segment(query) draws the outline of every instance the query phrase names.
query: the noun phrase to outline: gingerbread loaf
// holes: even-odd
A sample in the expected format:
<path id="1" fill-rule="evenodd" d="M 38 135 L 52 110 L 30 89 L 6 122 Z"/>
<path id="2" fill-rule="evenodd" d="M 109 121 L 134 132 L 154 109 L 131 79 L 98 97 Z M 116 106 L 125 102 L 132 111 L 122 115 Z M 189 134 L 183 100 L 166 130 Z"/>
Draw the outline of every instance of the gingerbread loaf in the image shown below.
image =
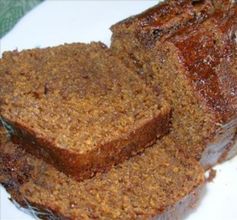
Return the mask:
<path id="1" fill-rule="evenodd" d="M 21 147 L 6 140 L 6 137 L 2 137 L 0 148 L 0 181 L 11 195 L 11 199 L 22 206 L 27 208 L 35 217 L 37 216 L 41 219 L 69 219 L 73 220 L 80 219 L 150 219 L 154 217 L 161 220 L 181 219 L 198 201 L 205 182 L 204 177 L 204 172 L 200 165 L 194 160 L 187 159 L 180 155 L 175 158 L 167 153 L 164 149 L 158 146 L 154 146 L 145 150 L 143 154 L 135 156 L 113 168 L 107 173 L 99 174 L 92 178 L 79 182 L 67 176 L 42 160 L 38 159 L 24 151 Z"/>
<path id="2" fill-rule="evenodd" d="M 111 46 L 114 52 L 128 65 L 136 68 L 138 73 L 155 92 L 162 92 L 173 108 L 172 127 L 170 134 L 166 138 L 176 142 L 176 146 L 187 156 L 199 160 L 205 168 L 232 157 L 236 153 L 237 147 L 236 140 L 237 120 L 236 101 L 237 89 L 236 50 L 236 32 L 237 28 L 236 11 L 236 3 L 229 1 L 209 1 L 199 1 L 192 6 L 183 9 L 177 17 L 178 5 L 186 1 L 167 1 L 141 14 L 130 18 L 112 26 L 113 33 Z M 202 9 L 201 16 L 196 16 L 187 22 L 173 22 L 187 16 L 191 7 L 192 11 Z M 179 26 L 175 29 L 173 23 Z M 177 150 L 170 148 L 170 152 Z M 173 10 L 172 5 L 177 5 Z M 162 19 L 165 15 L 167 19 Z"/>
<path id="3" fill-rule="evenodd" d="M 105 171 L 113 165 L 123 161 L 140 152 L 168 132 L 169 126 L 170 107 L 163 99 L 161 94 L 155 95 L 149 87 L 135 74 L 121 63 L 103 43 L 81 44 L 69 44 L 52 48 L 27 50 L 20 52 L 15 51 L 4 53 L 0 63 L 0 109 L 1 119 L 5 127 L 12 136 L 15 143 L 23 143 L 25 149 L 39 158 L 42 158 L 67 174 L 72 176 L 79 180 L 93 176 L 97 171 Z"/>

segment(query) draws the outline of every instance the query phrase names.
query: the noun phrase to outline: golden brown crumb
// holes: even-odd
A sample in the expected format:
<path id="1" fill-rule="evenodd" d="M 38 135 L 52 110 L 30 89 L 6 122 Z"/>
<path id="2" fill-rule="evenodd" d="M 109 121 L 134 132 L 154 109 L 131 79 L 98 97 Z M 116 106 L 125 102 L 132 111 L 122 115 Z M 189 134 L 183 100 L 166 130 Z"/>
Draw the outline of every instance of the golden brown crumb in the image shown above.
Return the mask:
<path id="1" fill-rule="evenodd" d="M 170 107 L 162 98 L 160 94 L 155 95 L 149 87 L 135 74 L 123 65 L 121 61 L 111 54 L 110 50 L 101 43 L 93 43 L 89 44 L 75 43 L 51 48 L 27 50 L 20 52 L 5 52 L 0 63 L 0 86 L 1 114 L 6 124 L 10 125 L 12 134 L 16 142 L 23 142 L 26 149 L 37 156 L 41 157 L 52 164 L 65 173 L 73 176 L 79 180 L 93 176 L 96 172 L 107 170 L 113 165 L 123 161 L 140 152 L 168 132 L 169 126 Z"/>
<path id="2" fill-rule="evenodd" d="M 155 216 L 161 217 L 168 215 L 170 219 L 177 218 L 183 215 L 186 209 L 190 209 L 190 206 L 195 203 L 200 189 L 204 182 L 204 171 L 197 162 L 183 157 L 182 155 L 177 154 L 176 158 L 170 155 L 164 149 L 157 145 L 145 150 L 143 154 L 136 156 L 113 168 L 106 173 L 97 175 L 91 179 L 80 182 L 78 182 L 68 177 L 43 161 L 27 153 L 17 146 L 9 142 L 4 145 L 0 145 L 0 181 L 7 189 L 16 201 L 25 206 L 30 205 L 42 213 L 50 211 L 55 215 L 70 219 L 149 219 Z M 165 143 L 159 143 L 166 145 L 163 147 L 170 147 Z"/>

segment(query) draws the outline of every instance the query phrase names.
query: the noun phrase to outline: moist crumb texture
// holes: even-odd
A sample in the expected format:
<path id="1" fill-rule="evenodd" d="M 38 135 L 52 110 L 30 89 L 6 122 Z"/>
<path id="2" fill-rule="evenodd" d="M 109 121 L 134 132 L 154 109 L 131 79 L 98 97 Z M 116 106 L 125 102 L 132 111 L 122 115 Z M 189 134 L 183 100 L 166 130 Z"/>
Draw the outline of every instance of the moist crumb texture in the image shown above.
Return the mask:
<path id="1" fill-rule="evenodd" d="M 0 182 L 11 195 L 13 201 L 28 209 L 41 219 L 103 219 L 107 220 L 148 219 L 168 220 L 181 219 L 199 200 L 200 194 L 207 181 L 212 181 L 216 174 L 211 169 L 209 178 L 205 179 L 204 170 L 237 154 L 237 2 L 228 0 L 167 0 L 141 13 L 119 22 L 111 27 L 112 33 L 111 49 L 100 43 L 85 44 L 81 43 L 67 44 L 51 48 L 6 52 L 0 60 Z"/>
<path id="2" fill-rule="evenodd" d="M 14 141 L 18 143 L 24 142 L 25 148 L 39 157 L 43 158 L 65 172 L 80 180 L 92 176 L 97 171 L 105 170 L 114 164 L 120 162 L 141 151 L 168 132 L 170 109 L 167 103 L 163 101 L 161 95 L 156 95 L 142 81 L 139 77 L 123 65 L 118 59 L 113 56 L 108 48 L 102 43 L 93 43 L 89 45 L 77 43 L 79 44 L 68 44 L 52 48 L 27 50 L 20 52 L 5 52 L 0 62 L 0 100 L 1 115 L 5 125 L 13 136 Z"/>
<path id="3" fill-rule="evenodd" d="M 184 158 L 178 154 L 176 158 L 170 155 L 163 149 L 156 145 L 148 149 L 142 154 L 136 156 L 113 168 L 105 174 L 98 174 L 93 178 L 79 182 L 70 178 L 42 160 L 38 159 L 27 153 L 16 145 L 6 140 L 6 137 L 1 137 L 0 153 L 0 181 L 11 194 L 14 200 L 24 206 L 31 206 L 42 219 L 54 219 L 53 216 L 57 216 L 57 219 L 149 219 L 156 216 L 160 219 L 180 219 L 187 210 L 198 201 L 198 195 L 204 183 L 204 174 L 203 170 L 198 163 L 192 160 Z"/>
<path id="4" fill-rule="evenodd" d="M 172 127 L 169 136 L 170 141 L 175 141 L 177 147 L 188 157 L 192 157 L 200 161 L 205 168 L 230 158 L 235 154 L 237 146 L 236 141 L 237 116 L 236 105 L 237 78 L 236 61 L 236 37 L 237 25 L 236 21 L 237 7 L 233 1 L 198 1 L 194 4 L 189 1 L 166 1 L 139 15 L 131 17 L 112 26 L 113 35 L 111 48 L 123 61 L 126 65 L 135 68 L 137 72 L 155 92 L 162 92 L 173 108 L 172 120 Z M 170 152 L 176 153 L 176 149 L 169 148 Z M 163 13 L 169 15 L 162 19 Z"/>

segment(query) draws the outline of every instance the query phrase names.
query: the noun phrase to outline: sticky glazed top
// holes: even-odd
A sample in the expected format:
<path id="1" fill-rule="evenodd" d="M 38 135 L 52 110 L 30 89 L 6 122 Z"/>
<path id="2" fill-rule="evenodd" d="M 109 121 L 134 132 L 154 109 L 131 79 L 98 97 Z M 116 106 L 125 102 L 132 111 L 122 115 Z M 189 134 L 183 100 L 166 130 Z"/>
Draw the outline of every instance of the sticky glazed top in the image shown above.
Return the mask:
<path id="1" fill-rule="evenodd" d="M 162 2 L 138 15 L 130 17 L 112 26 L 112 30 L 116 32 L 120 29 L 124 31 L 133 31 L 142 42 L 146 46 L 154 45 L 157 40 L 161 40 L 162 38 L 166 38 L 179 29 L 188 25 L 192 25 L 193 23 L 197 23 L 203 21 L 208 15 L 214 11 L 214 7 L 212 1 L 208 0 L 195 1 L 185 0 L 172 0 L 168 1 Z"/>
<path id="2" fill-rule="evenodd" d="M 205 104 L 209 110 L 213 111 L 219 118 L 219 120 L 224 122 L 228 121 L 237 115 L 236 107 L 237 103 L 236 97 L 237 93 L 237 69 L 229 67 L 227 69 L 228 64 L 235 63 L 237 52 L 236 54 L 237 42 L 236 38 L 237 28 L 237 23 L 236 19 L 237 13 L 237 6 L 233 6 L 229 11 L 218 10 L 204 22 L 194 27 L 187 27 L 178 31 L 166 41 L 172 43 L 178 50 L 179 61 L 183 64 L 187 71 L 185 71 L 187 78 L 198 95 Z"/>

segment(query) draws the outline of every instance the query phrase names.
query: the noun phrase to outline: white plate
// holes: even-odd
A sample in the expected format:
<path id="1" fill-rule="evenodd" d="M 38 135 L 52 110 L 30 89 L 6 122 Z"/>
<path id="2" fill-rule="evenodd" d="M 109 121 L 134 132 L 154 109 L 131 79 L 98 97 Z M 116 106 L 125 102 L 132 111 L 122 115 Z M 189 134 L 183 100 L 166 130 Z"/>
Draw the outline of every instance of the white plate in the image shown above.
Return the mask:
<path id="1" fill-rule="evenodd" d="M 138 13 L 147 8 L 157 3 L 157 1 L 96 1 L 79 1 L 73 0 L 69 1 L 63 0 L 45 1 L 28 14 L 18 23 L 14 29 L 1 40 L 1 52 L 18 48 L 19 50 L 28 48 L 52 46 L 64 43 L 77 42 L 103 41 L 109 45 L 111 34 L 109 27 L 115 22 L 134 14 Z M 237 210 L 236 206 L 237 194 L 237 157 L 235 159 L 217 167 L 217 176 L 212 183 L 208 184 L 206 193 L 200 205 L 186 220 L 201 220 L 205 219 L 212 220 L 237 220 Z M 34 218 L 18 210 L 8 199 L 9 196 L 2 187 L 0 190 L 0 220 L 31 220 Z"/>

